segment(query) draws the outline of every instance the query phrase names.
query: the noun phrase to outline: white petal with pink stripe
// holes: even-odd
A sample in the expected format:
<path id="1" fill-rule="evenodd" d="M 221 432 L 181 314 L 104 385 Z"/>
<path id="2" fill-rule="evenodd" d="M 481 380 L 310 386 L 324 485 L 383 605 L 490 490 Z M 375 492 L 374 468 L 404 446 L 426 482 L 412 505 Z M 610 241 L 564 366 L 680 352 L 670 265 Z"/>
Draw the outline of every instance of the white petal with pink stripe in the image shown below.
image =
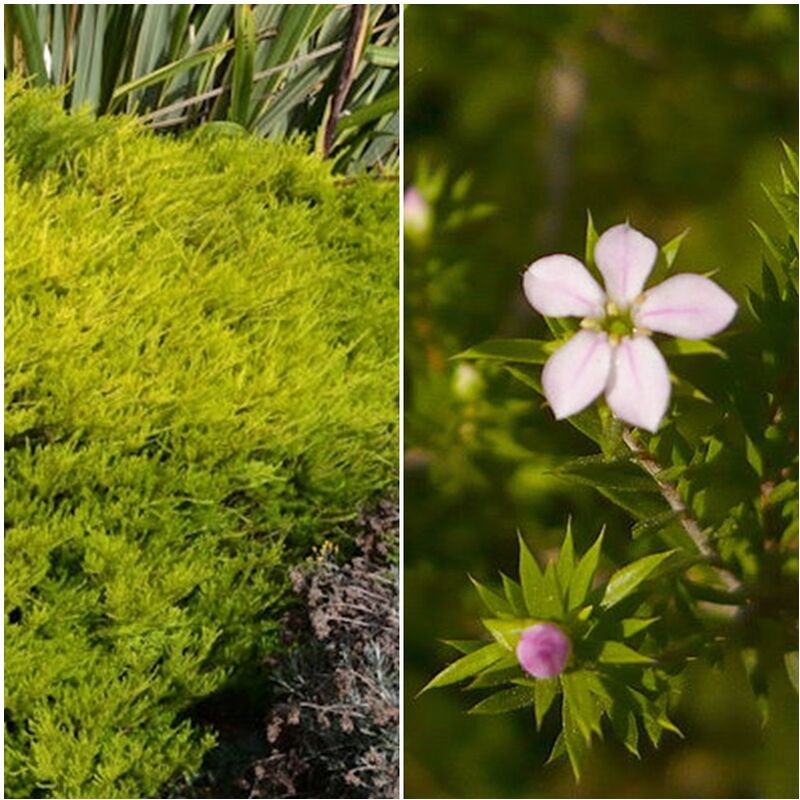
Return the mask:
<path id="1" fill-rule="evenodd" d="M 596 264 L 603 276 L 608 296 L 622 308 L 626 308 L 640 295 L 656 261 L 658 249 L 654 242 L 626 223 L 610 228 L 601 235 L 596 244 L 594 254 Z"/>
<path id="2" fill-rule="evenodd" d="M 689 339 L 703 339 L 718 333 L 730 324 L 737 310 L 737 303 L 714 282 L 702 276 L 694 274 L 677 274 L 647 291 L 641 304 L 634 310 L 633 317 L 636 324 L 649 330 Z"/>
<path id="3" fill-rule="evenodd" d="M 611 372 L 606 394 L 608 405 L 617 417 L 630 424 L 655 433 L 668 407 L 671 390 L 667 364 L 655 344 L 646 336 L 624 337 L 615 349 Z"/>
<path id="4" fill-rule="evenodd" d="M 542 373 L 542 382 L 544 393 L 554 412 L 557 419 L 562 419 L 582 410 L 592 403 L 605 389 L 611 368 L 612 348 L 605 333 L 584 330 L 579 332 L 553 354 L 547 362 Z"/>
<path id="5" fill-rule="evenodd" d="M 531 305 L 544 316 L 555 317 L 569 316 L 599 318 L 604 314 L 605 293 L 580 261 L 568 255 L 553 255 L 539 259 L 528 267 L 523 277 L 523 287 L 526 297 Z"/>

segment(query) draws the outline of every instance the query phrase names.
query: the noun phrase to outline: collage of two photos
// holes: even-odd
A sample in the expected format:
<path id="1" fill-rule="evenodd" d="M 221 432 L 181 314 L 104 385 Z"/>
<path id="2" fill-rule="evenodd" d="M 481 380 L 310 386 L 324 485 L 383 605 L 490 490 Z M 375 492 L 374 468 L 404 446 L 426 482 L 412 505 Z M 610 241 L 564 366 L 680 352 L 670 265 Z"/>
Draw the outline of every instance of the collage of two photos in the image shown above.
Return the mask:
<path id="1" fill-rule="evenodd" d="M 4 794 L 10 798 L 790 798 L 798 796 L 798 5 L 413 4 L 7 4 L 4 8 L 4 275 L 5 325 Z"/>

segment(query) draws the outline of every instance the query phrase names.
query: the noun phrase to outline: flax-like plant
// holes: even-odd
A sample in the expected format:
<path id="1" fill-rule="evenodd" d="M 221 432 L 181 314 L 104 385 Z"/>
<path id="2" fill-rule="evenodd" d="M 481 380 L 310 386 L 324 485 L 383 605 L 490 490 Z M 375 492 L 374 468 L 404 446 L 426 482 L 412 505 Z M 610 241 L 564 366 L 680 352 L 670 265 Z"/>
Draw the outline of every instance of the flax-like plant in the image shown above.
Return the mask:
<path id="1" fill-rule="evenodd" d="M 149 127 L 177 132 L 208 121 L 229 135 L 244 131 L 275 139 L 301 133 L 312 138 L 319 153 L 334 158 L 341 172 L 395 166 L 398 157 L 399 41 L 399 5 L 267 4 L 11 4 L 5 7 L 5 70 L 28 76 L 35 85 L 66 85 L 65 105 L 72 109 L 87 105 L 97 113 L 135 112 Z"/>

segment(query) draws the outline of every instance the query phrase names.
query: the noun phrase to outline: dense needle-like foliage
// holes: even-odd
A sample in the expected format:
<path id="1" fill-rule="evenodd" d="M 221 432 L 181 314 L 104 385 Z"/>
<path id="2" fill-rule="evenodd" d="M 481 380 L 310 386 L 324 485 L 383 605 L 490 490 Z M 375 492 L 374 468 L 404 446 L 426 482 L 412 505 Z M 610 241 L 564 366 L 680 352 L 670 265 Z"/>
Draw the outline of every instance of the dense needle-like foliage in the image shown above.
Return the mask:
<path id="1" fill-rule="evenodd" d="M 126 797 L 156 795 L 166 780 L 195 771 L 214 737 L 193 728 L 182 712 L 276 647 L 278 610 L 286 592 L 288 568 L 314 539 L 393 481 L 396 461 L 397 325 L 396 185 L 387 181 L 337 182 L 326 165 L 299 142 L 282 144 L 198 134 L 182 141 L 154 137 L 129 119 L 67 116 L 53 91 L 31 91 L 14 80 L 6 85 L 5 171 L 6 227 L 6 792 L 8 796 Z"/>

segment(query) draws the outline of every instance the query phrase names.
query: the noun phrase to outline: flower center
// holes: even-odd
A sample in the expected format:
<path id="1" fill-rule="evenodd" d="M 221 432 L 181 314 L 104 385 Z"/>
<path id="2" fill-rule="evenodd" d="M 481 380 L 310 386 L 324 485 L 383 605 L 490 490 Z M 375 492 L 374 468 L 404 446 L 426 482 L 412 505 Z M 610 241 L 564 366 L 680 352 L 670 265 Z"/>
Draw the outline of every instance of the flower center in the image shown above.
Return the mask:
<path id="1" fill-rule="evenodd" d="M 607 301 L 605 309 L 606 315 L 599 319 L 587 318 L 582 321 L 582 327 L 607 333 L 612 344 L 616 344 L 621 339 L 639 332 L 632 317 L 631 308 L 621 309 L 612 301 Z"/>

